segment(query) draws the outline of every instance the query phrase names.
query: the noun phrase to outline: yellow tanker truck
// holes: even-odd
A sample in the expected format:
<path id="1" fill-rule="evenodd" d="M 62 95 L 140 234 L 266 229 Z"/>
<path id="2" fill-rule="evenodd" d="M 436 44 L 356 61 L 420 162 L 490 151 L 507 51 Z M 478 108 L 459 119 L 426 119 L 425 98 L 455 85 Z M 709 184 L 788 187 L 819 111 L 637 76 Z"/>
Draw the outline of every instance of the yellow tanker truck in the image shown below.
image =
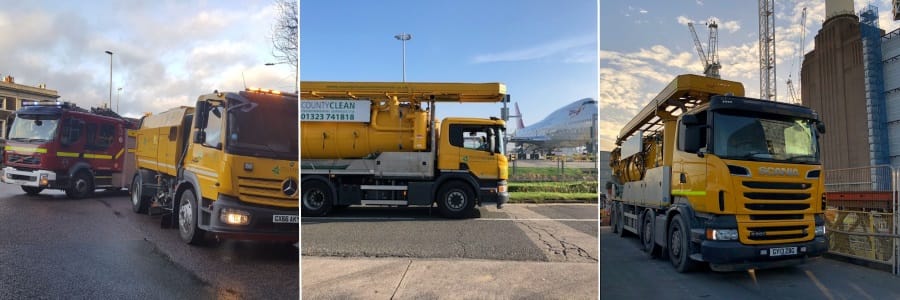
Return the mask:
<path id="1" fill-rule="evenodd" d="M 632 232 L 642 239 L 642 249 L 652 257 L 666 255 L 679 272 L 689 271 L 702 262 L 719 271 L 774 267 L 800 263 L 827 251 L 824 216 L 824 188 L 818 141 L 825 128 L 811 109 L 801 106 L 743 97 L 743 86 L 736 82 L 692 75 L 682 75 L 677 77 L 621 130 L 610 158 L 614 180 L 610 219 L 612 230 L 622 236 Z"/>
<path id="2" fill-rule="evenodd" d="M 130 189 L 133 209 L 137 213 L 162 212 L 164 224 L 177 224 L 182 239 L 189 244 L 202 243 L 207 232 L 221 238 L 295 241 L 299 239 L 298 216 L 298 168 L 297 95 L 268 90 L 249 89 L 241 92 L 217 92 L 199 97 L 195 107 L 178 107 L 159 114 L 146 116 L 141 120 L 140 128 L 130 133 L 135 137 L 136 147 L 128 151 L 135 153 L 137 171 L 134 175 Z"/>
<path id="3" fill-rule="evenodd" d="M 508 101 L 505 85 L 497 83 L 432 83 L 320 82 L 303 81 L 301 85 L 301 203 L 303 216 L 324 216 L 332 209 L 351 205 L 432 206 L 435 202 L 444 217 L 463 218 L 472 215 L 476 204 L 495 203 L 499 207 L 507 201 L 507 161 L 505 153 L 505 122 L 499 119 L 446 118 L 441 121 L 434 120 L 436 102 L 483 103 Z"/>

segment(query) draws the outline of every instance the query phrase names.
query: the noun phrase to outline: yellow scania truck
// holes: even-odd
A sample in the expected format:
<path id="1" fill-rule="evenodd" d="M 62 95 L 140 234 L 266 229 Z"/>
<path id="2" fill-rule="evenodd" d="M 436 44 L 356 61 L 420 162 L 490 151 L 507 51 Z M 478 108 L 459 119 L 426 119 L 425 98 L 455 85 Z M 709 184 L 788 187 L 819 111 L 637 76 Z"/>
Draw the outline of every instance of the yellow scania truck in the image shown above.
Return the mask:
<path id="1" fill-rule="evenodd" d="M 207 233 L 223 238 L 295 241 L 299 239 L 298 213 L 299 173 L 298 162 L 297 95 L 258 89 L 250 89 L 239 92 L 217 92 L 199 97 L 195 107 L 177 107 L 159 114 L 146 116 L 141 121 L 140 128 L 131 133 L 137 143 L 134 149 L 137 169 L 132 181 L 131 194 L 133 209 L 136 213 L 147 213 L 148 209 L 163 212 L 163 224 L 176 224 L 184 241 L 193 245 L 204 241 Z"/>
<path id="2" fill-rule="evenodd" d="M 679 75 L 620 130 L 611 159 L 614 180 L 611 210 L 611 229 L 620 235 L 635 234 L 640 237 L 643 250 L 653 258 L 666 254 L 679 273 L 689 271 L 701 263 L 708 263 L 713 270 L 722 271 L 777 267 L 801 263 L 808 258 L 820 256 L 827 251 L 824 216 L 823 179 L 818 140 L 824 132 L 824 126 L 811 109 L 801 106 L 743 97 L 744 89 L 741 83 L 693 75 Z"/>
<path id="3" fill-rule="evenodd" d="M 473 103 L 487 103 L 508 101 L 505 85 L 496 83 L 415 83 L 365 82 L 321 82 L 305 81 L 300 84 L 301 124 L 301 203 L 303 216 L 324 216 L 332 209 L 351 205 L 430 206 L 436 203 L 440 212 L 451 219 L 472 216 L 476 204 L 496 203 L 499 208 L 508 198 L 507 187 L 508 165 L 505 153 L 505 122 L 496 118 L 444 118 L 441 122 L 435 119 L 436 102 Z"/>

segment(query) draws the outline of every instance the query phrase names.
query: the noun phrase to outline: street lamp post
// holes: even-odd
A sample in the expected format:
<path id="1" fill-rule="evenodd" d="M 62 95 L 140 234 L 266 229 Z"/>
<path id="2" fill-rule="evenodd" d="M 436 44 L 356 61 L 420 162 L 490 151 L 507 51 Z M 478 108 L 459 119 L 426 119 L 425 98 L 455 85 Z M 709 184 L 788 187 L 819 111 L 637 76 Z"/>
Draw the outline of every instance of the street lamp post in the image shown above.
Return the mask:
<path id="1" fill-rule="evenodd" d="M 118 89 L 117 87 L 117 98 L 116 113 L 119 113 L 119 109 L 120 97 L 122 89 L 120 86 Z"/>
<path id="2" fill-rule="evenodd" d="M 411 38 L 411 34 L 404 33 L 400 33 L 402 34 L 394 35 L 395 39 L 400 40 L 402 43 L 402 77 L 404 83 L 405 81 L 405 47 L 406 41 L 410 40 Z"/>
<path id="3" fill-rule="evenodd" d="M 110 110 L 112 107 L 112 64 L 113 52 L 106 50 L 108 51 L 104 51 L 109 55 L 110 59 L 110 72 L 109 91 L 109 105 L 108 103 Z"/>
<path id="4" fill-rule="evenodd" d="M 299 72 L 296 72 L 295 70 L 295 80 L 294 85 L 295 83 L 295 88 L 297 88 L 299 84 Z M 266 65 L 264 66 L 272 66 L 280 64 L 285 64 L 285 62 L 280 63 L 268 62 L 264 64 Z M 296 92 L 299 94 L 299 90 L 298 88 Z"/>

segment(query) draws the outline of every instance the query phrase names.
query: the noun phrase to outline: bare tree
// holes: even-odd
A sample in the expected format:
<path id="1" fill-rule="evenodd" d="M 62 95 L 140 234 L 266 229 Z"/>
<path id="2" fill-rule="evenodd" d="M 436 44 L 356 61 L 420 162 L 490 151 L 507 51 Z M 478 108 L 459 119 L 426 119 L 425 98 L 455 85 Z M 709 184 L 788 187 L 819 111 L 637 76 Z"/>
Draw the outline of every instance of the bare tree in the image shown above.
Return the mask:
<path id="1" fill-rule="evenodd" d="M 299 0 L 275 0 L 276 14 L 276 22 L 273 28 L 272 43 L 273 41 L 273 55 L 278 61 L 278 63 L 287 63 L 294 67 L 294 72 L 298 72 L 299 43 L 299 9 L 298 11 Z"/>

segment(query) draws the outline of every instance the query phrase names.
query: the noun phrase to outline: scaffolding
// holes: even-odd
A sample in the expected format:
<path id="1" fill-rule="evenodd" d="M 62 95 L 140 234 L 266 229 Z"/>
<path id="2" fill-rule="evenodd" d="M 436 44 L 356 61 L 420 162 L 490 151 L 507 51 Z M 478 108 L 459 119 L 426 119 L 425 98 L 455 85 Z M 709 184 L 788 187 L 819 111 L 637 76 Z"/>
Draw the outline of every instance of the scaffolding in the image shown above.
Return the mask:
<path id="1" fill-rule="evenodd" d="M 873 5 L 867 5 L 859 14 L 865 76 L 864 74 L 865 93 L 867 108 L 868 138 L 870 150 L 870 166 L 890 164 L 889 156 L 886 107 L 884 93 L 883 66 L 881 44 L 881 31 L 878 25 L 878 8 Z"/>

